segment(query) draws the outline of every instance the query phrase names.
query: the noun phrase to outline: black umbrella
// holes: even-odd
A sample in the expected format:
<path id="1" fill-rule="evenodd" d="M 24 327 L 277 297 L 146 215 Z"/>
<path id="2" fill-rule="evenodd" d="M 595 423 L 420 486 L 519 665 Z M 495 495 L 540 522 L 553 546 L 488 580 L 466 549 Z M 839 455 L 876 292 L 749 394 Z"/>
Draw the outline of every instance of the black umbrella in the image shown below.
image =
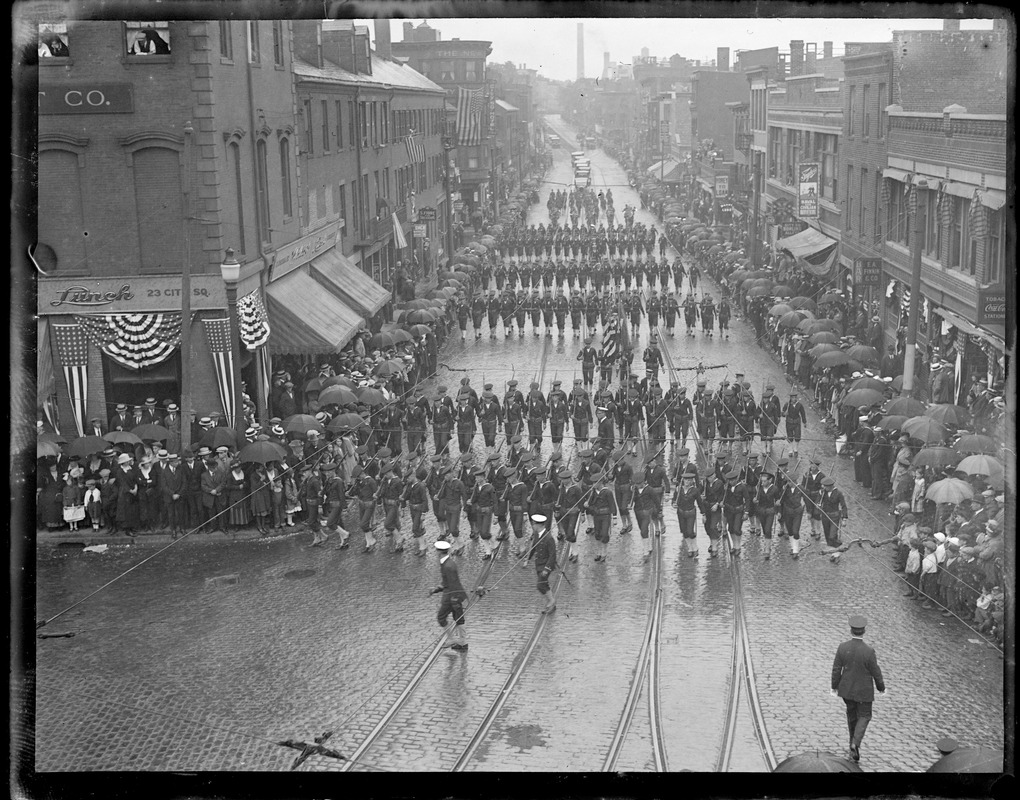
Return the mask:
<path id="1" fill-rule="evenodd" d="M 858 764 L 846 758 L 828 752 L 815 750 L 791 756 L 777 765 L 773 771 L 779 773 L 810 773 L 833 772 L 863 772 Z"/>
<path id="2" fill-rule="evenodd" d="M 955 750 L 941 758 L 928 768 L 927 772 L 932 773 L 999 773 L 1003 771 L 1004 761 L 1004 754 L 1002 749 L 995 749 L 983 747 L 963 747 Z"/>
<path id="3" fill-rule="evenodd" d="M 246 462 L 265 464 L 274 461 L 284 461 L 287 456 L 287 452 L 283 446 L 271 441 L 256 441 L 245 446 L 239 453 L 239 458 L 241 462 Z"/>

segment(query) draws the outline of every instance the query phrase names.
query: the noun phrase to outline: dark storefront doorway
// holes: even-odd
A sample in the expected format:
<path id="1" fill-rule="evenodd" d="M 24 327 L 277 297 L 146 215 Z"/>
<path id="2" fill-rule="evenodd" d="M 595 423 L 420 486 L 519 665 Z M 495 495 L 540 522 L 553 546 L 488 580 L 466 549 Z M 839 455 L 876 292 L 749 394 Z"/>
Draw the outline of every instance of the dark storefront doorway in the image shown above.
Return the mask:
<path id="1" fill-rule="evenodd" d="M 179 402 L 181 381 L 180 368 L 180 353 L 178 349 L 172 356 L 160 363 L 149 367 L 136 370 L 126 368 L 105 354 L 102 356 L 107 404 L 107 417 L 112 415 L 117 404 L 124 403 L 130 406 L 143 405 L 146 398 L 154 397 L 162 409 L 163 400 L 170 399 L 175 402 Z"/>

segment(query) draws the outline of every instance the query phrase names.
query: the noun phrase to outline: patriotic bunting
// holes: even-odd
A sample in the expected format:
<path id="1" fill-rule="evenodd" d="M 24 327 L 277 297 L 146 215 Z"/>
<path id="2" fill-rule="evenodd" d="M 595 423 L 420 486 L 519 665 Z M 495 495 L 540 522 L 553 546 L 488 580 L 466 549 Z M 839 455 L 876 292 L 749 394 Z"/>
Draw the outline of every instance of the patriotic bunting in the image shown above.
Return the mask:
<path id="1" fill-rule="evenodd" d="M 231 346 L 230 318 L 204 319 L 203 322 L 214 363 L 215 371 L 221 402 L 228 427 L 234 428 L 234 404 L 235 392 L 233 358 Z"/>
<path id="2" fill-rule="evenodd" d="M 485 104 L 485 98 L 482 89 L 475 90 L 458 87 L 458 103 L 456 121 L 457 144 L 465 146 L 480 145 L 482 140 L 482 116 Z"/>
<path id="3" fill-rule="evenodd" d="M 260 295 L 260 289 L 255 289 L 251 292 L 238 300 L 237 305 L 240 338 L 247 350 L 254 351 L 267 343 L 271 331 L 266 311 Z"/>
<path id="4" fill-rule="evenodd" d="M 939 219 L 942 227 L 947 228 L 952 225 L 953 215 L 953 208 L 954 198 L 945 191 L 940 191 L 939 199 L 940 207 Z"/>
<path id="5" fill-rule="evenodd" d="M 58 357 L 62 367 L 68 390 L 73 417 L 78 435 L 84 436 L 84 422 L 86 422 L 88 338 L 80 326 L 76 324 L 53 325 L 53 331 Z"/>
<path id="6" fill-rule="evenodd" d="M 75 320 L 91 342 L 116 361 L 127 368 L 136 370 L 163 362 L 179 347 L 181 332 L 181 314 L 167 313 L 143 313 L 139 314 L 75 315 Z"/>
<path id="7" fill-rule="evenodd" d="M 415 164 L 425 163 L 426 157 L 424 144 L 422 142 L 422 136 L 412 129 L 408 134 L 405 140 L 406 149 L 410 163 Z"/>
<path id="8" fill-rule="evenodd" d="M 971 238 L 976 241 L 984 239 L 987 235 L 988 229 L 987 209 L 982 203 L 980 197 L 980 191 L 976 189 L 970 204 L 969 223 L 969 229 Z"/>
<path id="9" fill-rule="evenodd" d="M 883 209 L 888 208 L 890 201 L 890 187 L 891 179 L 887 178 L 882 179 L 881 192 L 881 204 Z"/>

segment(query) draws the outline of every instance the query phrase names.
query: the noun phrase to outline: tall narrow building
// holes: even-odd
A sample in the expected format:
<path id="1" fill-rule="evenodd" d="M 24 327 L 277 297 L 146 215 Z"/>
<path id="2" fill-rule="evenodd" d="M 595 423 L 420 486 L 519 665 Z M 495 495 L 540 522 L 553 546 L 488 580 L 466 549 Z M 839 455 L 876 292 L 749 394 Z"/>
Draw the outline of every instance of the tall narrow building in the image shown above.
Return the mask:
<path id="1" fill-rule="evenodd" d="M 582 80 L 585 78 L 584 63 L 584 28 L 583 23 L 577 23 L 577 80 Z"/>

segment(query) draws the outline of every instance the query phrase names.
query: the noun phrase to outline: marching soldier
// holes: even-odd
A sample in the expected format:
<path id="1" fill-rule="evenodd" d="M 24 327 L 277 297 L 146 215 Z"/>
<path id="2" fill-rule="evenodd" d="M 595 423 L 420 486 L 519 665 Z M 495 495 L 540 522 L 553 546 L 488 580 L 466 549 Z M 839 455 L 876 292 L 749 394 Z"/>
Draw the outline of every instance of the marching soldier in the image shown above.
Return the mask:
<path id="1" fill-rule="evenodd" d="M 476 341 L 481 338 L 481 329 L 482 321 L 485 315 L 487 307 L 483 294 L 479 291 L 475 295 L 472 301 L 470 311 Z M 501 266 L 497 268 L 497 274 Z"/>
<path id="2" fill-rule="evenodd" d="M 523 310 L 525 310 L 530 314 L 533 327 L 533 333 L 535 337 L 539 336 L 539 327 L 541 323 L 541 315 L 542 309 L 541 304 L 542 300 L 539 296 L 537 288 L 533 288 L 530 296 L 525 297 Z M 523 324 L 521 328 L 523 336 Z"/>
<path id="3" fill-rule="evenodd" d="M 782 532 L 790 539 L 792 556 L 795 560 L 799 559 L 800 545 L 800 538 L 799 533 L 805 507 L 802 497 L 802 492 L 794 482 L 790 480 L 786 470 L 789 461 L 783 457 L 778 463 L 777 479 L 779 510 L 781 517 Z"/>
<path id="4" fill-rule="evenodd" d="M 568 468 L 564 467 L 559 470 L 559 494 L 556 505 L 556 517 L 559 528 L 559 538 L 570 542 L 574 545 L 569 560 L 572 564 L 578 561 L 576 529 L 582 506 L 584 501 L 585 489 L 574 480 Z"/>
<path id="5" fill-rule="evenodd" d="M 411 532 L 412 538 L 417 539 L 419 548 L 417 555 L 423 558 L 427 551 L 427 545 L 424 537 L 425 529 L 423 522 L 423 515 L 428 506 L 429 494 L 424 480 L 428 477 L 428 471 L 423 466 L 418 468 L 413 477 L 407 484 L 400 497 L 402 506 L 409 509 L 412 523 Z"/>
<path id="6" fill-rule="evenodd" d="M 454 410 L 452 401 L 447 395 L 447 386 L 438 386 L 437 391 L 438 396 L 433 402 L 432 413 L 433 431 L 435 451 L 436 455 L 446 455 L 453 430 L 454 416 Z"/>
<path id="7" fill-rule="evenodd" d="M 463 606 L 468 597 L 461 583 L 455 561 L 450 559 L 451 545 L 445 541 L 437 541 L 435 545 L 440 557 L 441 585 L 432 590 L 431 594 L 442 593 L 442 599 L 437 614 L 437 622 L 446 631 L 448 618 L 452 613 L 454 625 L 451 635 L 451 648 L 460 651 L 467 651 L 468 645 L 464 631 L 465 620 Z"/>
<path id="8" fill-rule="evenodd" d="M 660 536 L 664 531 L 664 524 L 662 512 L 662 501 L 665 494 L 671 492 L 671 487 L 667 470 L 663 466 L 661 452 L 656 451 L 652 456 L 650 462 L 646 467 L 644 473 L 646 481 L 653 493 L 657 503 L 652 511 L 652 520 Z"/>
<path id="9" fill-rule="evenodd" d="M 840 543 L 840 530 L 842 523 L 848 519 L 847 507 L 843 495 L 835 486 L 835 482 L 831 477 L 827 477 L 822 480 L 822 494 L 819 504 L 823 530 L 827 544 L 832 547 L 837 547 Z"/>
<path id="10" fill-rule="evenodd" d="M 562 448 L 563 433 L 565 425 L 570 417 L 570 411 L 566 396 L 562 391 L 555 388 L 550 392 L 549 401 L 550 435 L 555 453 L 560 453 Z M 560 382 L 555 381 L 553 386 L 557 388 Z"/>
<path id="11" fill-rule="evenodd" d="M 805 504 L 810 521 L 811 535 L 816 540 L 820 538 L 822 526 L 821 521 L 822 517 L 820 503 L 823 492 L 823 482 L 827 476 L 820 471 L 820 460 L 812 457 L 808 471 L 801 480 L 801 488 L 805 497 Z"/>
<path id="12" fill-rule="evenodd" d="M 539 305 L 542 313 L 543 323 L 545 327 L 545 333 L 546 337 L 552 337 L 552 332 L 555 302 L 550 292 L 547 290 L 544 295 L 540 298 Z"/>
<path id="13" fill-rule="evenodd" d="M 720 335 L 728 339 L 729 325 L 731 317 L 731 309 L 728 298 L 723 295 L 718 308 L 718 322 Z"/>
<path id="14" fill-rule="evenodd" d="M 551 528 L 555 506 L 559 495 L 559 487 L 550 476 L 555 475 L 555 462 L 551 460 L 547 466 L 537 468 L 532 472 L 536 480 L 529 496 L 529 507 L 528 512 L 534 519 L 534 515 L 541 515 L 545 520 L 544 524 L 545 528 Z"/>
<path id="15" fill-rule="evenodd" d="M 355 466 L 352 472 L 354 483 L 353 491 L 359 502 L 359 526 L 365 538 L 365 553 L 371 552 L 375 549 L 376 541 L 374 537 L 374 516 L 378 486 L 376 480 L 359 466 Z"/>
<path id="16" fill-rule="evenodd" d="M 669 403 L 662 397 L 660 388 L 655 387 L 652 392 L 652 396 L 647 407 L 647 435 L 650 446 L 659 450 L 663 449 L 666 441 L 666 434 L 667 418 L 669 414 Z"/>
<path id="17" fill-rule="evenodd" d="M 453 471 L 453 465 L 448 465 L 442 468 L 443 482 L 437 494 L 437 499 L 442 505 L 445 517 L 446 527 L 446 532 L 452 540 L 451 554 L 460 556 L 466 544 L 459 538 L 459 525 L 464 502 L 467 496 L 467 491 L 462 480 Z"/>
<path id="18" fill-rule="evenodd" d="M 687 331 L 687 335 L 693 336 L 697 319 L 698 307 L 696 299 L 694 297 L 693 293 L 689 293 L 685 299 L 683 305 L 685 320 Z"/>
<path id="19" fill-rule="evenodd" d="M 507 503 L 510 522 L 515 538 L 515 542 L 511 552 L 516 557 L 521 555 L 520 544 L 524 531 L 524 515 L 526 511 L 529 491 L 527 486 L 521 479 L 517 470 L 510 466 L 502 468 L 506 479 L 506 487 L 501 499 Z"/>
<path id="20" fill-rule="evenodd" d="M 456 304 L 456 314 L 462 338 L 462 341 L 466 340 L 467 324 L 471 309 L 467 301 L 464 297 L 458 297 Z"/>
<path id="21" fill-rule="evenodd" d="M 710 557 L 717 557 L 722 524 L 722 507 L 727 483 L 724 477 L 716 471 L 706 476 L 699 504 L 703 517 L 703 523 L 706 533 L 710 538 L 709 553 Z"/>
<path id="22" fill-rule="evenodd" d="M 544 397 L 537 382 L 531 382 L 531 389 L 525 405 L 529 436 L 529 446 L 537 452 L 541 449 L 544 425 L 548 415 L 548 408 Z"/>
<path id="23" fill-rule="evenodd" d="M 747 485 L 740 480 L 740 473 L 735 469 L 726 474 L 726 484 L 723 491 L 722 506 L 724 520 L 731 543 L 731 554 L 736 555 L 740 553 L 741 545 L 742 528 L 744 517 L 750 513 L 750 500 Z"/>
<path id="24" fill-rule="evenodd" d="M 584 346 L 578 354 L 577 360 L 582 362 L 582 374 L 585 387 L 589 387 L 593 385 L 594 379 L 594 372 L 598 354 L 595 348 L 591 346 L 593 338 L 589 337 L 584 340 Z"/>
<path id="25" fill-rule="evenodd" d="M 743 444 L 743 450 L 745 454 L 749 453 L 753 442 L 754 434 L 754 422 L 757 416 L 757 407 L 750 392 L 745 389 L 740 391 L 735 412 L 737 429 Z"/>
<path id="26" fill-rule="evenodd" d="M 702 323 L 703 333 L 711 337 L 713 333 L 716 311 L 715 303 L 711 296 L 707 292 L 700 305 L 700 314 Z"/>
<path id="27" fill-rule="evenodd" d="M 503 411 L 498 400 L 492 392 L 493 384 L 484 384 L 482 397 L 479 403 L 477 415 L 481 425 L 485 446 L 488 454 L 496 445 L 495 441 L 497 432 L 503 423 Z"/>
<path id="28" fill-rule="evenodd" d="M 573 389 L 568 399 L 568 410 L 573 426 L 576 446 L 581 447 L 587 441 L 589 425 L 593 422 L 591 407 L 591 402 L 587 393 L 583 388 L 581 379 L 575 379 Z"/>
<path id="29" fill-rule="evenodd" d="M 532 545 L 529 552 L 529 558 L 534 557 L 537 576 L 537 588 L 540 594 L 546 597 L 546 604 L 541 613 L 546 614 L 552 613 L 556 607 L 554 595 L 550 592 L 549 579 L 551 573 L 557 569 L 557 549 L 556 542 L 551 533 L 551 518 L 543 514 L 536 514 L 531 517 L 538 535 L 536 540 Z"/>
<path id="30" fill-rule="evenodd" d="M 619 515 L 624 525 L 619 531 L 621 535 L 629 533 L 633 528 L 630 517 L 630 511 L 632 504 L 634 475 L 632 467 L 625 457 L 625 450 L 616 450 L 612 455 L 612 463 L 610 475 L 613 483 L 614 498 Z"/>
<path id="31" fill-rule="evenodd" d="M 563 290 L 558 288 L 556 297 L 553 303 L 553 309 L 560 338 L 563 338 L 565 334 L 565 328 L 566 316 L 569 310 L 573 316 L 570 303 L 564 294 Z M 557 286 L 560 282 L 562 277 L 562 270 L 557 270 Z M 547 329 L 549 328 L 549 324 L 547 320 Z M 575 325 L 575 330 L 579 326 Z"/>
<path id="32" fill-rule="evenodd" d="M 592 516 L 594 528 L 593 532 L 597 543 L 596 548 L 598 553 L 595 557 L 595 562 L 604 562 L 607 557 L 608 544 L 612 528 L 612 520 L 617 516 L 617 509 L 612 491 L 606 487 L 604 474 L 600 472 L 595 477 L 594 487 L 587 497 L 586 511 Z"/>
<path id="33" fill-rule="evenodd" d="M 754 494 L 754 512 L 764 538 L 764 557 L 767 561 L 771 558 L 772 544 L 772 538 L 775 516 L 780 504 L 780 496 L 771 473 L 767 472 L 762 472 Z"/>
<path id="34" fill-rule="evenodd" d="M 582 314 L 585 308 L 584 302 L 579 290 L 574 290 L 569 302 L 569 309 L 573 333 L 575 338 L 580 338 Z"/>
<path id="35" fill-rule="evenodd" d="M 679 484 L 673 496 L 673 505 L 676 507 L 685 550 L 690 558 L 698 556 L 698 549 L 696 537 L 696 524 L 697 508 L 705 503 L 697 481 L 697 473 L 693 465 L 688 465 L 681 474 Z"/>
<path id="36" fill-rule="evenodd" d="M 640 427 L 644 410 L 637 389 L 633 388 L 627 390 L 627 397 L 623 405 L 623 415 L 625 430 L 625 443 L 629 443 L 631 455 L 636 454 L 637 441 L 641 434 Z"/>
<path id="37" fill-rule="evenodd" d="M 377 494 L 377 500 L 382 503 L 384 514 L 384 527 L 387 537 L 393 537 L 393 546 L 391 552 L 396 553 L 403 552 L 404 548 L 403 536 L 401 530 L 401 503 L 405 488 L 399 472 L 394 463 L 390 462 L 383 467 L 383 475 Z"/>
<path id="38" fill-rule="evenodd" d="M 718 403 L 711 390 L 706 388 L 695 407 L 698 436 L 702 443 L 702 447 L 706 456 L 711 455 L 715 434 L 717 409 Z"/>
<path id="39" fill-rule="evenodd" d="M 797 391 L 793 389 L 790 393 L 789 399 L 782 409 L 781 413 L 785 417 L 786 425 L 787 441 L 792 444 L 792 456 L 797 457 L 803 430 L 802 426 L 807 424 L 807 420 L 805 407 L 799 400 Z"/>
<path id="40" fill-rule="evenodd" d="M 772 443 L 775 436 L 782 413 L 782 408 L 778 397 L 774 394 L 775 388 L 773 384 L 767 384 L 758 411 L 759 428 L 762 440 L 768 453 L 772 453 Z"/>
<path id="41" fill-rule="evenodd" d="M 486 307 L 490 339 L 496 339 L 496 330 L 502 307 L 502 301 L 495 290 L 492 290 Z M 502 286 L 500 290 L 502 293 Z"/>
<path id="42" fill-rule="evenodd" d="M 483 467 L 479 467 L 474 469 L 475 483 L 468 502 L 472 510 L 471 517 L 473 521 L 473 535 L 480 537 L 485 551 L 482 555 L 482 560 L 490 560 L 499 544 L 492 536 L 491 526 L 496 500 L 496 490 Z"/>

